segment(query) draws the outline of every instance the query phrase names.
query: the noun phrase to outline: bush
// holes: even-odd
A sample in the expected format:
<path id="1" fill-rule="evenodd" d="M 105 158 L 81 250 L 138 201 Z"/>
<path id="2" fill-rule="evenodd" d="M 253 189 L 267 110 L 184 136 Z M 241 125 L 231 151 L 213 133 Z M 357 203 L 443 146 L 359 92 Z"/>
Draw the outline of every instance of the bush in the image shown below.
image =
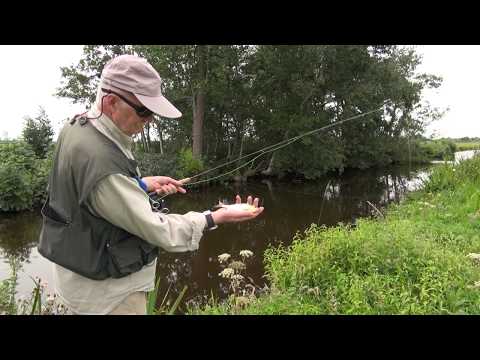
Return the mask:
<path id="1" fill-rule="evenodd" d="M 176 173 L 177 178 L 182 179 L 196 174 L 200 172 L 204 169 L 204 165 L 202 160 L 194 158 L 193 154 L 191 149 L 182 149 L 178 157 L 178 167 Z"/>
<path id="2" fill-rule="evenodd" d="M 37 166 L 34 171 L 34 175 L 32 181 L 32 189 L 33 205 L 39 205 L 43 204 L 46 199 L 47 195 L 47 190 L 48 180 L 53 164 L 53 160 L 54 148 L 52 147 L 46 154 L 46 159 L 37 159 Z"/>
<path id="3" fill-rule="evenodd" d="M 455 144 L 453 141 L 445 140 L 432 140 L 430 141 L 424 141 L 419 143 L 419 149 L 422 154 L 428 159 L 445 160 L 454 160 L 454 154 L 457 149 Z"/>
<path id="4" fill-rule="evenodd" d="M 0 143 L 0 210 L 5 211 L 19 211 L 29 209 L 40 204 L 45 200 L 47 183 L 52 161 L 53 149 L 51 148 L 47 155 L 47 159 L 41 159 L 37 158 L 30 145 L 21 141 L 12 141 Z"/>
<path id="5" fill-rule="evenodd" d="M 35 153 L 37 157 L 41 158 L 45 158 L 52 143 L 52 138 L 54 134 L 49 118 L 44 109 L 40 107 L 39 113 L 37 117 L 33 119 L 29 117 L 26 117 L 22 135 L 25 140 L 31 147 Z"/>
<path id="6" fill-rule="evenodd" d="M 457 142 L 456 145 L 457 151 L 478 150 L 480 149 L 480 142 Z"/>
<path id="7" fill-rule="evenodd" d="M 158 153 L 153 153 L 135 152 L 134 156 L 138 164 L 138 166 L 143 176 L 167 176 L 174 177 L 176 173 L 178 165 L 177 161 L 174 157 L 160 154 Z"/>

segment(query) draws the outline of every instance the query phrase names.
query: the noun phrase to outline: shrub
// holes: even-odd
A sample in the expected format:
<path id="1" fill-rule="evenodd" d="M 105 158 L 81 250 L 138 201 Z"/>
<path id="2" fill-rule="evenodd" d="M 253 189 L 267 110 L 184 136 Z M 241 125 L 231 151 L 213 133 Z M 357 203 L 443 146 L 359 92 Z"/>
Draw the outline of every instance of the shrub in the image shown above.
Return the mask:
<path id="1" fill-rule="evenodd" d="M 178 157 L 178 167 L 176 173 L 176 175 L 179 179 L 191 176 L 197 173 L 202 171 L 204 169 L 204 165 L 202 160 L 194 158 L 193 154 L 191 149 L 182 149 Z"/>
<path id="2" fill-rule="evenodd" d="M 160 154 L 158 153 L 153 153 L 135 152 L 134 156 L 138 164 L 138 166 L 143 176 L 168 176 L 175 177 L 176 171 L 178 165 L 176 160 L 174 157 Z"/>
<path id="3" fill-rule="evenodd" d="M 38 159 L 28 143 L 20 141 L 0 142 L 0 210 L 5 211 L 19 211 L 29 209 L 42 203 L 46 197 L 46 189 L 52 162 L 53 148 L 48 152 L 45 159 Z"/>

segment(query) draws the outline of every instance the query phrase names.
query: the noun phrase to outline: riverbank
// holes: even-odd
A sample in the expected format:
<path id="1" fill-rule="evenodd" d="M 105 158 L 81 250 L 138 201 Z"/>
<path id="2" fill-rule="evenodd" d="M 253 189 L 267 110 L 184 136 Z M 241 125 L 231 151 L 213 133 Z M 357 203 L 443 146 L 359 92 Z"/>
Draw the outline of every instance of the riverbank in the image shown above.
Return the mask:
<path id="1" fill-rule="evenodd" d="M 303 234 L 298 234 L 289 248 L 269 248 L 265 254 L 265 267 L 271 284 L 269 293 L 247 303 L 235 301 L 218 305 L 213 304 L 201 310 L 191 309 L 191 314 L 478 314 L 480 310 L 480 270 L 478 257 L 474 254 L 480 253 L 480 157 L 455 164 L 444 164 L 434 169 L 423 190 L 411 193 L 402 204 L 390 206 L 385 214 L 375 219 L 360 219 L 355 228 L 341 226 L 326 228 L 313 225 Z"/>

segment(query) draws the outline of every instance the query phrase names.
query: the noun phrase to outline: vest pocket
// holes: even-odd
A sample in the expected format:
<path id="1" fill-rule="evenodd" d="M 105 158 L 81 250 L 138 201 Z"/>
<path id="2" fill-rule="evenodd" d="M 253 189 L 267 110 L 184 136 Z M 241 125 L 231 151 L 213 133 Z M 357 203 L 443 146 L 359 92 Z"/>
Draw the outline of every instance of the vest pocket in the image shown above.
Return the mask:
<path id="1" fill-rule="evenodd" d="M 158 249 L 145 241 L 135 236 L 131 235 L 115 243 L 111 242 L 107 243 L 107 251 L 109 255 L 108 268 L 110 275 L 114 278 L 120 278 L 141 270 L 143 266 L 149 263 L 155 259 L 157 255 Z"/>
<path id="2" fill-rule="evenodd" d="M 71 222 L 69 222 L 65 219 L 52 208 L 49 205 L 49 198 L 47 198 L 47 199 L 42 207 L 41 212 L 42 215 L 47 222 L 63 226 L 69 226 Z"/>

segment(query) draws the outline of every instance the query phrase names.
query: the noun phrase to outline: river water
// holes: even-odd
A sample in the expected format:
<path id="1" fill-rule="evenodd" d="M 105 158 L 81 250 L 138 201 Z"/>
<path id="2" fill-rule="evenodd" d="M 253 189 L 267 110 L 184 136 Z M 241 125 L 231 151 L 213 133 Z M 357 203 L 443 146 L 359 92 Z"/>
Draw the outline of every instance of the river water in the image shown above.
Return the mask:
<path id="1" fill-rule="evenodd" d="M 353 223 L 360 217 L 370 216 L 390 203 L 400 201 L 408 191 L 415 190 L 428 175 L 430 166 L 397 166 L 388 168 L 348 171 L 340 176 L 329 176 L 315 182 L 285 181 L 262 181 L 213 186 L 192 190 L 184 195 L 177 194 L 167 197 L 167 205 L 172 213 L 181 213 L 206 210 L 221 200 L 232 201 L 237 192 L 244 198 L 249 194 L 259 197 L 265 209 L 264 213 L 254 221 L 222 225 L 216 230 L 206 233 L 201 242 L 200 249 L 192 253 L 171 254 L 161 251 L 156 269 L 161 281 L 160 294 L 165 294 L 170 287 L 169 298 L 174 299 L 184 285 L 189 285 L 185 299 L 199 304 L 208 297 L 224 298 L 228 293 L 228 284 L 217 275 L 221 270 L 217 257 L 224 252 L 238 259 L 240 250 L 251 250 L 255 255 L 249 260 L 246 274 L 260 287 L 269 284 L 264 276 L 263 253 L 268 246 L 289 245 L 297 232 L 303 232 L 313 223 L 321 225 L 332 226 L 340 222 Z M 32 277 L 38 276 L 47 281 L 47 292 L 53 290 L 51 264 L 38 253 L 36 247 L 41 226 L 41 217 L 38 211 L 0 216 L 0 280 L 10 277 L 10 263 L 15 260 L 22 263 L 18 284 L 18 295 L 28 296 L 33 288 Z"/>

